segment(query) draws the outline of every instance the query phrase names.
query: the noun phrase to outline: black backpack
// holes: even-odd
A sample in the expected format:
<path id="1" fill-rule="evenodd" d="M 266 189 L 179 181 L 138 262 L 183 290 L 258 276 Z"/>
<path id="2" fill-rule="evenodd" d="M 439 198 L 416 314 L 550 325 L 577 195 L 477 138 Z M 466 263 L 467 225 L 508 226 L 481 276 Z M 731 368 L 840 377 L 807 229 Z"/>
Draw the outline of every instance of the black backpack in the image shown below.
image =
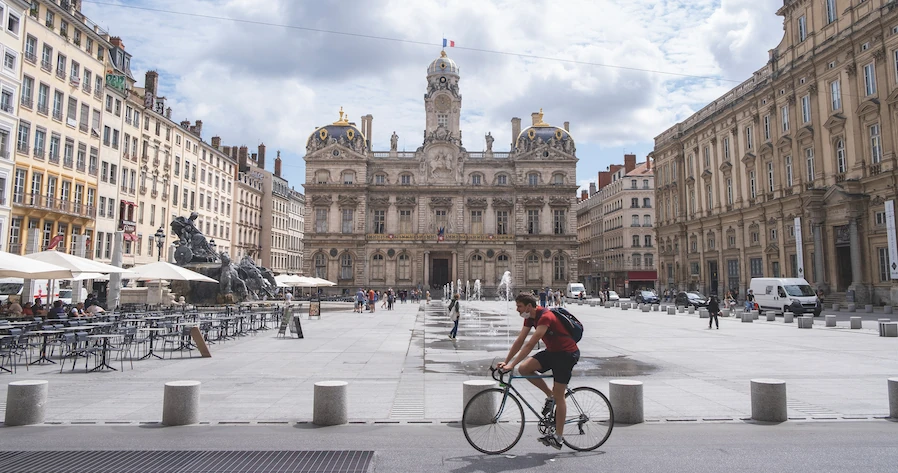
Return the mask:
<path id="1" fill-rule="evenodd" d="M 582 338 L 584 330 L 583 324 L 571 313 L 563 308 L 558 307 L 550 309 L 550 310 L 563 325 L 568 333 L 567 334 L 548 331 L 547 334 L 551 336 L 568 336 L 574 339 L 575 342 L 579 342 Z"/>

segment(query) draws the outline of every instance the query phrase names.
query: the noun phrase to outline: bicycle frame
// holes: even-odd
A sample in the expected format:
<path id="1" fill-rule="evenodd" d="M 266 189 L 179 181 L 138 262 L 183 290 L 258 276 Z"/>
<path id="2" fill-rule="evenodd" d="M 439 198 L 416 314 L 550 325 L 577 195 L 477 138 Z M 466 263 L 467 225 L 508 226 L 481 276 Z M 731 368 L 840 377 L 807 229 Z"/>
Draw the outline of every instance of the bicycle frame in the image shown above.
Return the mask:
<path id="1" fill-rule="evenodd" d="M 525 379 L 552 378 L 552 375 L 515 376 L 509 372 L 505 373 L 497 369 L 491 368 L 493 371 L 492 378 L 500 383 L 500 387 L 504 390 L 502 401 L 493 420 L 495 423 L 504 411 L 505 403 L 510 391 L 520 400 L 524 403 L 527 407 L 536 417 L 540 421 L 546 421 L 548 417 L 544 417 L 541 413 L 534 409 L 526 399 L 517 389 L 513 387 L 512 382 L 515 379 Z M 582 416 L 582 410 L 572 394 L 572 390 L 568 387 L 566 390 L 565 395 L 572 400 L 575 407 Z M 579 423 L 580 419 L 571 419 L 565 421 L 565 425 Z M 507 383 L 505 380 L 505 374 L 510 374 Z M 495 373 L 499 373 L 498 379 Z"/>

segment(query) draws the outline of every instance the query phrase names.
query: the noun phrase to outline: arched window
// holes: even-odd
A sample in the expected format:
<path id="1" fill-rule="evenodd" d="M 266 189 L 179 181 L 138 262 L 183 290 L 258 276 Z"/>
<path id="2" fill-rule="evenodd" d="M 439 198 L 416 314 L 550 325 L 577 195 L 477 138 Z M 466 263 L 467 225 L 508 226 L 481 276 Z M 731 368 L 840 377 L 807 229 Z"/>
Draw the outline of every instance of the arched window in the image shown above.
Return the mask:
<path id="1" fill-rule="evenodd" d="M 483 184 L 483 178 L 482 174 L 477 173 L 473 173 L 471 176 L 471 185 L 474 186 L 479 186 Z"/>
<path id="2" fill-rule="evenodd" d="M 354 184 L 355 173 L 352 171 L 344 171 L 342 174 L 342 180 L 343 184 L 349 185 Z"/>
<path id="3" fill-rule="evenodd" d="M 480 254 L 476 254 L 471 257 L 470 266 L 470 279 L 475 280 L 484 280 L 484 262 L 483 258 Z"/>
<path id="4" fill-rule="evenodd" d="M 529 281 L 541 281 L 540 266 L 540 261 L 539 257 L 536 253 L 532 253 L 527 256 L 526 263 L 526 279 Z"/>
<path id="5" fill-rule="evenodd" d="M 330 175 L 329 171 L 325 170 L 319 170 L 315 172 L 316 179 L 316 183 L 321 184 L 325 184 L 329 183 Z"/>
<path id="6" fill-rule="evenodd" d="M 408 186 L 413 184 L 413 179 L 412 175 L 408 173 L 405 173 L 400 175 L 400 184 L 404 186 Z"/>
<path id="7" fill-rule="evenodd" d="M 633 263 L 633 268 L 637 268 L 641 267 L 642 259 L 642 255 L 638 253 L 634 253 L 632 257 Z"/>
<path id="8" fill-rule="evenodd" d="M 314 276 L 320 278 L 327 279 L 326 255 L 319 253 L 314 256 Z"/>
<path id="9" fill-rule="evenodd" d="M 398 258 L 398 263 L 397 280 L 411 280 L 411 275 L 410 269 L 411 265 L 410 262 L 410 258 L 408 254 L 402 253 Z"/>
<path id="10" fill-rule="evenodd" d="M 344 253 L 341 258 L 340 263 L 340 279 L 345 280 L 353 280 L 353 259 L 350 253 Z"/>
<path id="11" fill-rule="evenodd" d="M 508 176 L 505 174 L 498 174 L 496 177 L 496 184 L 499 185 L 507 185 L 508 183 Z"/>
<path id="12" fill-rule="evenodd" d="M 552 184 L 555 185 L 563 185 L 564 183 L 564 174 L 562 173 L 554 173 L 552 177 Z"/>
<path id="13" fill-rule="evenodd" d="M 510 271 L 509 256 L 505 254 L 501 254 L 497 256 L 495 268 L 495 281 L 497 284 L 500 282 L 505 271 Z"/>
<path id="14" fill-rule="evenodd" d="M 371 279 L 376 280 L 383 280 L 385 271 L 385 262 L 383 254 L 376 254 L 372 257 L 371 272 Z"/>
<path id="15" fill-rule="evenodd" d="M 527 174 L 528 184 L 530 186 L 535 186 L 539 185 L 539 174 L 535 172 L 532 172 Z"/>
<path id="16" fill-rule="evenodd" d="M 553 259 L 553 277 L 554 281 L 566 281 L 566 258 L 562 255 L 558 254 Z"/>

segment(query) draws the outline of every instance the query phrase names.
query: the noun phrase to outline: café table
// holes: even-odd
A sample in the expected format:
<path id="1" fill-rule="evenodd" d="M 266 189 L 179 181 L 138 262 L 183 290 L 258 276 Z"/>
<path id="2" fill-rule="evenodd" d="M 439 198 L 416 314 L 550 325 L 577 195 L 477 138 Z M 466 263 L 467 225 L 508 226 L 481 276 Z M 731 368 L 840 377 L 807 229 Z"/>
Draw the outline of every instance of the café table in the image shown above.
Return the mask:
<path id="1" fill-rule="evenodd" d="M 140 358 L 142 360 L 153 356 L 161 360 L 163 358 L 155 353 L 154 350 L 155 341 L 158 333 L 163 332 L 167 332 L 169 329 L 158 327 L 160 328 L 141 328 L 138 330 L 146 331 L 150 332 L 150 343 L 149 350 L 144 356 Z"/>
<path id="2" fill-rule="evenodd" d="M 123 336 L 120 334 L 100 334 L 96 335 L 89 335 L 87 339 L 98 340 L 102 340 L 101 350 L 101 363 L 88 372 L 93 372 L 107 368 L 115 371 L 119 371 L 107 363 L 107 357 L 110 339 L 119 338 Z"/>
<path id="3" fill-rule="evenodd" d="M 30 336 L 37 335 L 41 335 L 43 339 L 41 346 L 39 359 L 33 361 L 28 365 L 39 364 L 43 364 L 47 363 L 56 364 L 56 362 L 48 358 L 46 354 L 46 350 L 49 338 L 52 335 L 57 335 L 64 332 L 61 330 L 37 330 L 28 332 L 24 335 Z"/>

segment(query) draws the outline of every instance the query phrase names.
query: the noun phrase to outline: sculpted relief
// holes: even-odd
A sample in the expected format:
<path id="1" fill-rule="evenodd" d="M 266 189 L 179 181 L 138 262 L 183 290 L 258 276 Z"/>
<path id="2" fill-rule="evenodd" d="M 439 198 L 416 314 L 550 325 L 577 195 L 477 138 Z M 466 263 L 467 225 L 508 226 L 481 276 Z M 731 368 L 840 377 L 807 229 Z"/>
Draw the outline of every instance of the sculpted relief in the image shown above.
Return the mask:
<path id="1" fill-rule="evenodd" d="M 429 181 L 433 183 L 460 183 L 461 168 L 454 153 L 448 150 L 442 149 L 436 149 L 431 152 L 426 160 L 427 174 Z"/>

